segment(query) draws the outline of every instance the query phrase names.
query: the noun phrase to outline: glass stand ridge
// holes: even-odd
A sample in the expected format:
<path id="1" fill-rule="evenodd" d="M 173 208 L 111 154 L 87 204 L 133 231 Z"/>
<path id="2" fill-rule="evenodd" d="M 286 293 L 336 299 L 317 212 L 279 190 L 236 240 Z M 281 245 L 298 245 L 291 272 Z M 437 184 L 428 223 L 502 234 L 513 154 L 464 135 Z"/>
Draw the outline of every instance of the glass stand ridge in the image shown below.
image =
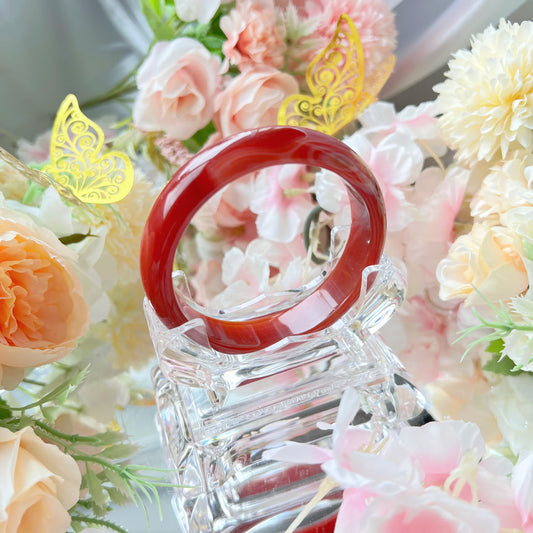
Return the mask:
<path id="1" fill-rule="evenodd" d="M 196 319 L 170 331 L 163 325 L 147 300 L 144 306 L 159 362 L 153 373 L 158 411 L 158 424 L 164 449 L 179 488 L 175 490 L 174 505 L 181 530 L 185 533 L 207 532 L 218 533 L 282 533 L 302 508 L 314 495 L 324 475 L 318 465 L 303 466 L 266 460 L 263 456 L 264 451 L 290 440 L 329 446 L 332 432 L 317 429 L 317 422 L 334 423 L 342 392 L 349 386 L 359 391 L 362 406 L 354 422 L 370 426 L 378 436 L 405 424 L 415 424 L 426 416 L 423 397 L 409 381 L 401 364 L 380 337 L 378 331 L 402 302 L 405 292 L 405 282 L 399 270 L 384 256 L 380 264 L 365 270 L 362 295 L 356 305 L 332 327 L 320 332 L 289 338 L 260 351 L 246 354 L 225 354 L 193 341 L 189 333 L 202 331 L 202 320 Z M 309 533 L 327 532 L 340 502 L 340 493 L 333 492 L 315 508 L 298 531 Z M 374 279 L 369 290 L 365 291 L 367 279 Z"/>

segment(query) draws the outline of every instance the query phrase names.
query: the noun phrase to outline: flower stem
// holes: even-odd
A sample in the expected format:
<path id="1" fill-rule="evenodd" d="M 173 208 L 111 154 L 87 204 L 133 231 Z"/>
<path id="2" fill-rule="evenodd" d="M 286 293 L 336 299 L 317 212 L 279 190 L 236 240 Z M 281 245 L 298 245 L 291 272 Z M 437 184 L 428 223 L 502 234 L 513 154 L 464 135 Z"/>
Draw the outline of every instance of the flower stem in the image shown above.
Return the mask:
<path id="1" fill-rule="evenodd" d="M 142 56 L 139 61 L 132 70 L 111 88 L 107 91 L 100 95 L 84 102 L 80 106 L 81 110 L 118 98 L 123 95 L 134 91 L 137 87 L 135 78 L 138 70 L 147 57 L 148 52 Z M 150 49 L 152 45 L 148 48 Z"/>
<path id="2" fill-rule="evenodd" d="M 100 519 L 82 515 L 71 515 L 72 522 L 75 522 L 88 525 L 95 525 L 105 527 L 113 530 L 119 533 L 128 533 L 127 530 L 113 523 L 103 519 Z"/>

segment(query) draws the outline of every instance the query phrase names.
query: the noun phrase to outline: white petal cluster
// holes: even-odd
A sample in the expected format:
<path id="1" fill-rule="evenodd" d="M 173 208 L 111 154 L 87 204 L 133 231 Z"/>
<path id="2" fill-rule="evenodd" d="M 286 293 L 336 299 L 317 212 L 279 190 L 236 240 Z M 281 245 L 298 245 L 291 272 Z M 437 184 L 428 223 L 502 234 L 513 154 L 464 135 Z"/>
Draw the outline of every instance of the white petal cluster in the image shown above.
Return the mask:
<path id="1" fill-rule="evenodd" d="M 523 147 L 529 151 L 533 149 L 533 56 L 533 21 L 525 21 L 520 24 L 513 24 L 502 19 L 497 29 L 491 26 L 482 33 L 472 39 L 470 51 L 460 49 L 449 63 L 448 79 L 433 88 L 438 94 L 437 103 L 441 116 L 440 123 L 444 136 L 462 162 L 474 163 L 479 160 L 489 161 L 506 156 L 510 149 Z"/>

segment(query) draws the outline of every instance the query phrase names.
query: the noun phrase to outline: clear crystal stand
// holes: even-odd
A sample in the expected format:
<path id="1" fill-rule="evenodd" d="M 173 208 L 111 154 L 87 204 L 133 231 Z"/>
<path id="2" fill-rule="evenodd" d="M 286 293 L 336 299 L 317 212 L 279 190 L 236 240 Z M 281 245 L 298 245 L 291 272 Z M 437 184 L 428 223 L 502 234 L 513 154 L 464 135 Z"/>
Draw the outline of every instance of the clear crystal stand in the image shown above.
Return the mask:
<path id="1" fill-rule="evenodd" d="M 210 349 L 207 338 L 201 345 L 196 341 L 203 330 L 202 319 L 195 319 L 169 330 L 159 319 L 147 299 L 144 308 L 160 364 L 153 373 L 162 443 L 179 488 L 175 490 L 174 507 L 182 532 L 240 533 L 282 533 L 315 493 L 324 476 L 318 466 L 303 467 L 263 459 L 263 452 L 287 440 L 328 445 L 331 433 L 317 429 L 318 421 L 334 423 L 340 398 L 345 387 L 355 387 L 360 393 L 362 405 L 354 423 L 368 424 L 379 434 L 404 424 L 419 424 L 426 415 L 423 398 L 406 376 L 402 365 L 380 338 L 378 331 L 402 302 L 406 284 L 400 273 L 384 255 L 379 265 L 365 269 L 360 299 L 348 313 L 326 330 L 287 338 L 265 349 L 246 354 L 226 354 Z M 298 531 L 308 533 L 330 532 L 331 521 L 339 504 L 339 493 L 333 493 L 311 513 Z M 253 308 L 237 310 L 237 314 L 255 312 Z M 368 279 L 374 280 L 366 291 Z"/>

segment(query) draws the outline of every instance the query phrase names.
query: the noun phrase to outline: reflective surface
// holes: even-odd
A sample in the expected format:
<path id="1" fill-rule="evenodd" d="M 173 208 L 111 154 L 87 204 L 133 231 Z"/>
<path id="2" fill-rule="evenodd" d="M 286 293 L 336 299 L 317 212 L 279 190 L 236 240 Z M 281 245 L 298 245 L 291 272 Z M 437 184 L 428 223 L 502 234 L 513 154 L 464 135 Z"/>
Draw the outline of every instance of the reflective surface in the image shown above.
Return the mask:
<path id="1" fill-rule="evenodd" d="M 381 191 L 374 177 L 357 155 L 341 141 L 310 129 L 276 126 L 240 133 L 201 151 L 178 171 L 158 197 L 146 223 L 141 249 L 141 273 L 146 294 L 157 314 L 167 327 L 176 327 L 193 318 L 201 317 L 205 324 L 206 334 L 213 348 L 229 353 L 244 353 L 265 348 L 290 335 L 319 331 L 333 324 L 353 305 L 359 296 L 363 268 L 378 262 L 383 249 L 385 234 L 385 210 Z M 245 321 L 228 321 L 204 315 L 176 299 L 172 282 L 172 270 L 174 255 L 179 241 L 195 213 L 209 197 L 226 185 L 244 175 L 269 166 L 288 164 L 304 164 L 329 170 L 339 175 L 346 183 L 352 216 L 352 224 L 344 251 L 337 264 L 316 290 L 290 308 L 264 315 L 251 316 Z"/>
<path id="2" fill-rule="evenodd" d="M 264 459 L 262 453 L 289 440 L 330 446 L 330 432 L 317 429 L 317 422 L 334 422 L 342 391 L 349 386 L 357 388 L 363 404 L 354 422 L 370 425 L 379 440 L 391 429 L 423 415 L 423 401 L 419 394 L 403 376 L 403 367 L 376 333 L 402 301 L 405 288 L 403 278 L 384 257 L 381 266 L 368 268 L 362 282 L 377 271 L 376 279 L 362 300 L 331 327 L 321 332 L 291 337 L 266 349 L 246 354 L 231 354 L 216 352 L 191 339 L 190 331 L 203 332 L 202 320 L 196 319 L 172 330 L 167 329 L 147 302 L 146 311 L 160 363 L 153 373 L 158 409 L 158 421 L 170 467 L 176 470 L 176 483 L 184 486 L 175 493 L 175 508 L 181 528 L 187 533 L 208 531 L 215 533 L 247 531 L 258 533 L 280 533 L 289 525 L 304 504 L 314 496 L 323 476 L 319 466 L 296 466 Z M 333 531 L 334 518 L 340 494 L 333 492 L 327 501 L 321 504 L 298 531 L 309 533 Z"/>

